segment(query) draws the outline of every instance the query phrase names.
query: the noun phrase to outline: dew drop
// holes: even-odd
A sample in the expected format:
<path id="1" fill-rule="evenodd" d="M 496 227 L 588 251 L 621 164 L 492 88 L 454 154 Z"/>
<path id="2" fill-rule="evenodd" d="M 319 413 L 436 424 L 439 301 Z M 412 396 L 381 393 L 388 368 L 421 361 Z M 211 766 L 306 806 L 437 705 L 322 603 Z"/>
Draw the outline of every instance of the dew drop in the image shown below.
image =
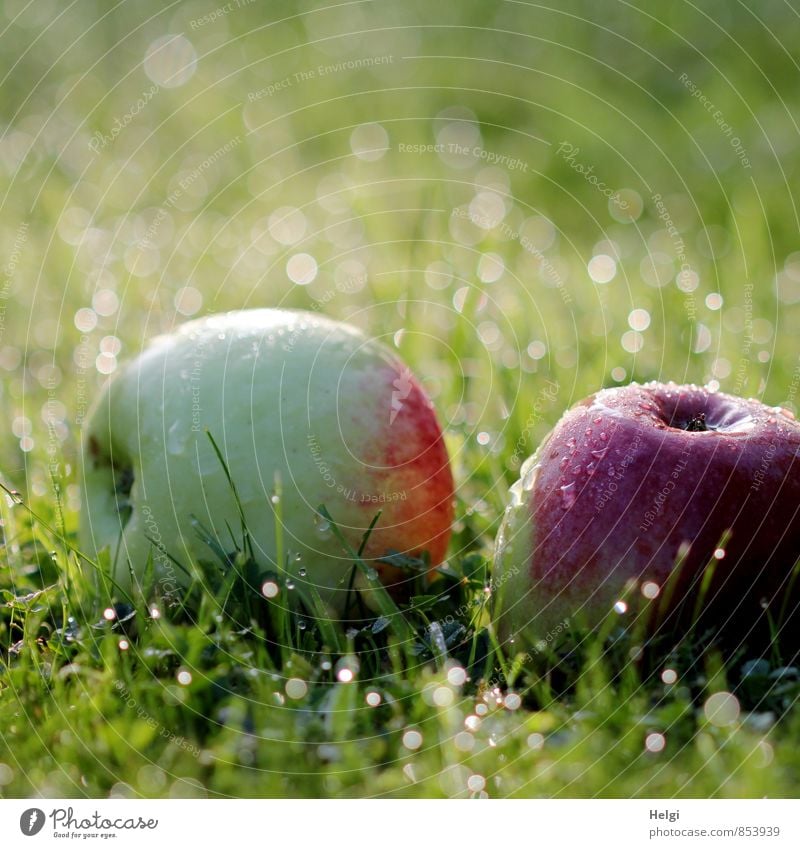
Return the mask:
<path id="1" fill-rule="evenodd" d="M 170 427 L 167 436 L 167 448 L 170 454 L 179 455 L 184 451 L 188 434 L 184 425 L 180 421 L 175 421 Z"/>
<path id="2" fill-rule="evenodd" d="M 300 568 L 298 572 L 298 576 L 304 579 L 307 575 L 307 570 L 304 568 Z"/>
<path id="3" fill-rule="evenodd" d="M 648 581 L 643 583 L 640 590 L 642 595 L 649 600 L 655 599 L 659 595 L 660 591 L 659 585 L 652 581 Z"/>

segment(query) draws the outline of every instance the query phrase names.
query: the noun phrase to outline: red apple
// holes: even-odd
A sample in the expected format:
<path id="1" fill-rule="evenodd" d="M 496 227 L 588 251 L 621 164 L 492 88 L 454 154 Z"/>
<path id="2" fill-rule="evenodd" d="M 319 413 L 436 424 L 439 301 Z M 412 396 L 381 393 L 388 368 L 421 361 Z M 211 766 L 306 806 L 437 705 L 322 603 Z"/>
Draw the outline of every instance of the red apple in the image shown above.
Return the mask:
<path id="1" fill-rule="evenodd" d="M 650 624 L 679 633 L 702 596 L 702 624 L 738 633 L 743 639 L 768 604 L 776 620 L 800 550 L 800 426 L 789 411 L 691 385 L 652 383 L 600 391 L 570 408 L 522 469 L 497 540 L 495 567 L 496 606 L 504 636 L 520 635 L 524 642 L 551 641 L 570 619 L 594 627 L 615 607 L 628 618 L 643 612 Z"/>

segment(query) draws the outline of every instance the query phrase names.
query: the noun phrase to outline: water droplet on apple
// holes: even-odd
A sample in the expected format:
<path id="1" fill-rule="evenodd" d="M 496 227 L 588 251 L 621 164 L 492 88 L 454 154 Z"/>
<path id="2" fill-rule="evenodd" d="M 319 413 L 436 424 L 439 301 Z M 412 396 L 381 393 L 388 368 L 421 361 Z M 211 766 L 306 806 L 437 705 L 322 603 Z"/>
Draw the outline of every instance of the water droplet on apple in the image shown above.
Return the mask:
<path id="1" fill-rule="evenodd" d="M 563 470 L 567 466 L 569 462 L 569 458 L 565 456 L 561 459 L 559 463 L 559 467 Z"/>
<path id="2" fill-rule="evenodd" d="M 587 467 L 586 471 L 589 476 L 593 475 L 595 473 L 596 469 L 596 463 L 592 462 L 587 466 Z"/>
<path id="3" fill-rule="evenodd" d="M 607 435 L 605 432 L 601 432 L 599 435 L 599 436 L 602 441 L 607 441 L 608 436 Z"/>
<path id="4" fill-rule="evenodd" d="M 315 518 L 316 531 L 319 536 L 323 538 L 329 537 L 331 533 L 331 525 L 327 520 L 318 515 Z"/>
<path id="5" fill-rule="evenodd" d="M 607 449 L 603 449 L 599 450 L 595 450 L 590 453 L 594 458 L 599 460 L 604 458 Z"/>
<path id="6" fill-rule="evenodd" d="M 562 502 L 562 507 L 565 509 L 570 509 L 574 504 L 577 498 L 577 487 L 575 482 L 560 487 Z"/>
<path id="7" fill-rule="evenodd" d="M 600 416 L 598 416 L 593 419 L 593 423 L 598 424 L 602 423 L 602 417 Z"/>

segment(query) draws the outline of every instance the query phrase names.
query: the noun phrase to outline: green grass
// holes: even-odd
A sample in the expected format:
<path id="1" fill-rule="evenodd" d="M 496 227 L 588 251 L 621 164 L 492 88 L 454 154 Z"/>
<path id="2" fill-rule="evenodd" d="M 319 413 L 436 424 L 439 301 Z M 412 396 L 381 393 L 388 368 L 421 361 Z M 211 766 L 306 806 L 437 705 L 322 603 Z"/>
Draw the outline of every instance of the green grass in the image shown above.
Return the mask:
<path id="1" fill-rule="evenodd" d="M 639 656 L 637 635 L 613 629 L 600 640 L 569 631 L 527 661 L 493 642 L 487 603 L 492 542 L 518 466 L 570 404 L 596 389 L 633 380 L 718 381 L 722 389 L 797 409 L 800 270 L 795 178 L 800 166 L 795 119 L 800 104 L 797 44 L 784 42 L 798 20 L 790 6 L 651 4 L 560 4 L 557 11 L 518 2 L 377 3 L 251 5 L 210 24 L 196 21 L 218 4 L 125 2 L 108 15 L 101 3 L 67 7 L 55 25 L 34 3 L 2 30 L 0 247 L 5 264 L 0 284 L 0 472 L 21 498 L 3 497 L 0 589 L 0 795 L 458 796 L 482 790 L 495 796 L 795 796 L 799 783 L 800 674 L 780 645 L 724 656 L 701 636 Z M 78 521 L 77 447 L 87 407 L 114 366 L 190 314 L 267 304 L 309 308 L 356 323 L 392 344 L 424 381 L 444 422 L 459 487 L 456 527 L 448 565 L 434 591 L 419 583 L 413 605 L 398 610 L 388 596 L 370 627 L 355 633 L 315 619 L 315 599 L 296 586 L 269 602 L 251 591 L 265 580 L 242 542 L 237 556 L 211 560 L 184 608 L 151 610 L 146 597 L 122 598 L 74 548 Z M 135 105 L 153 83 L 141 67 L 148 45 L 167 32 L 190 38 L 199 59 L 191 79 Z M 496 168 L 472 153 L 455 163 L 399 146 L 435 143 L 440 136 L 504 158 Z M 354 156 L 353 129 L 374 122 L 385 128 L 389 149 L 376 159 Z M 305 226 L 293 245 L 270 235 L 269 216 L 285 205 L 301 210 Z M 703 707 L 718 692 L 733 692 L 742 711 L 730 724 L 710 723 Z M 297 251 L 314 255 L 320 272 L 307 287 L 291 283 L 285 263 Z M 614 255 L 618 271 L 608 284 L 594 283 L 586 267 L 595 254 Z M 384 63 L 320 73 L 318 68 L 365 57 L 384 57 Z M 623 216 L 581 168 L 628 200 Z M 696 289 L 682 291 L 675 282 L 684 258 L 697 275 Z M 646 310 L 651 323 L 636 336 L 628 322 L 633 309 Z M 501 200 L 503 219 L 485 231 L 468 220 L 493 214 Z M 747 164 L 713 116 L 716 110 L 740 140 Z M 664 750 L 646 751 L 647 736 L 661 733 Z M 126 128 L 95 150 L 118 119 Z M 264 87 L 289 78 L 289 86 L 261 97 Z M 571 161 L 557 150 L 563 141 L 578 150 Z"/>

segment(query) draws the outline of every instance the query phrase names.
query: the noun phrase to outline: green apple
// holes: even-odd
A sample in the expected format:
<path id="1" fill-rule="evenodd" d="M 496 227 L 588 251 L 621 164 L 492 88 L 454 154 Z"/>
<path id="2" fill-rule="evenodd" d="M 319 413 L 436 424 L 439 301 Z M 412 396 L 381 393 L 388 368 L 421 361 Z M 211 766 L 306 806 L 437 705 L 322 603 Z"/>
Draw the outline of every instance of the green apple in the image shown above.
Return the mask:
<path id="1" fill-rule="evenodd" d="M 355 549 L 378 511 L 382 513 L 363 554 L 385 583 L 401 594 L 406 574 L 379 560 L 392 552 L 418 556 L 426 551 L 433 567 L 446 555 L 453 513 L 453 482 L 445 444 L 431 401 L 407 367 L 388 348 L 349 325 L 303 311 L 258 309 L 209 316 L 180 326 L 175 332 L 156 338 L 107 385 L 89 417 L 83 440 L 83 486 L 82 549 L 90 555 L 109 549 L 114 580 L 124 588 L 138 590 L 151 554 L 162 596 L 179 596 L 189 579 L 175 561 L 190 569 L 215 556 L 197 527 L 201 524 L 227 553 L 242 545 L 241 517 L 225 470 L 231 473 L 258 564 L 314 585 L 334 615 L 344 613 L 352 562 L 317 509 L 322 503 Z M 209 433 L 223 455 L 221 463 Z"/>

